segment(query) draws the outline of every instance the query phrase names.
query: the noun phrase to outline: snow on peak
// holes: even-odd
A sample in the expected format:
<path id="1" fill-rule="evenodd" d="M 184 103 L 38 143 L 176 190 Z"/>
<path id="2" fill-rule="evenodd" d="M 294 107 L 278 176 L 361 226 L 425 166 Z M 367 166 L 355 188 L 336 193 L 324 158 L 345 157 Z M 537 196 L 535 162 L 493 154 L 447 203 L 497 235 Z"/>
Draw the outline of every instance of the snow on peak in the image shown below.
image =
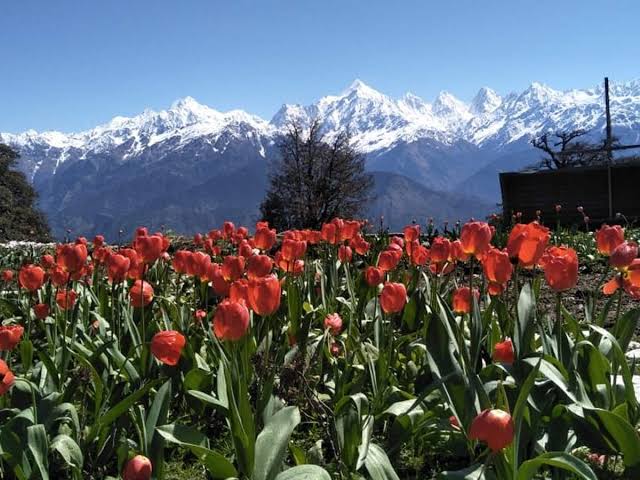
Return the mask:
<path id="1" fill-rule="evenodd" d="M 476 115 L 481 115 L 493 112 L 502 104 L 502 98 L 493 89 L 486 87 L 482 87 L 475 96 L 471 102 L 470 111 Z"/>

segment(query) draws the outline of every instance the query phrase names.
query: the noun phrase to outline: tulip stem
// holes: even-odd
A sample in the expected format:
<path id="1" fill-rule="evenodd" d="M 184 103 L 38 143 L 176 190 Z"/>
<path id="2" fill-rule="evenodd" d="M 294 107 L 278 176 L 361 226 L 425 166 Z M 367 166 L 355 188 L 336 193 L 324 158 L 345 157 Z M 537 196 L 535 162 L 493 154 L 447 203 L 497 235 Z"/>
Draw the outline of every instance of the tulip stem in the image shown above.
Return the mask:
<path id="1" fill-rule="evenodd" d="M 560 363 L 564 365 L 563 360 L 563 345 L 562 338 L 563 334 L 562 323 L 562 305 L 561 301 L 562 297 L 562 293 L 557 291 L 556 298 L 556 336 L 558 355 L 558 359 Z"/>

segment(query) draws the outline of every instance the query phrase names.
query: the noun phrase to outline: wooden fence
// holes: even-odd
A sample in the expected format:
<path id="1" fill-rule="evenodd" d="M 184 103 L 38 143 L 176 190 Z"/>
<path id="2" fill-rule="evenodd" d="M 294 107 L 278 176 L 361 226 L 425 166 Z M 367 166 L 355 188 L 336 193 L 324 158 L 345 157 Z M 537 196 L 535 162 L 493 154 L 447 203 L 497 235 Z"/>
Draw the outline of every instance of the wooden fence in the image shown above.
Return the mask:
<path id="1" fill-rule="evenodd" d="M 500 180 L 504 214 L 506 219 L 516 212 L 522 212 L 523 221 L 529 221 L 536 218 L 536 211 L 540 210 L 547 224 L 556 219 L 555 205 L 562 205 L 558 218 L 563 224 L 577 224 L 583 221 L 582 215 L 576 208 L 581 205 L 593 224 L 615 221 L 618 212 L 631 221 L 640 219 L 640 165 L 636 164 L 611 165 L 611 198 L 613 218 L 609 216 L 609 184 L 608 167 L 604 166 L 572 168 L 533 172 L 518 172 L 500 173 Z"/>

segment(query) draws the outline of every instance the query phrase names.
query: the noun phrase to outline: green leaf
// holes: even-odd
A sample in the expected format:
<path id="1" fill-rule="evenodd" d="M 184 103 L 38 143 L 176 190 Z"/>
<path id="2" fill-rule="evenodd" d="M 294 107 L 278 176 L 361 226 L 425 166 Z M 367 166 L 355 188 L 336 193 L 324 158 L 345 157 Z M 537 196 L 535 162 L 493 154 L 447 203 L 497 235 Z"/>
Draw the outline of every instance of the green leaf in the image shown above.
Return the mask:
<path id="1" fill-rule="evenodd" d="M 83 455 L 81 450 L 76 441 L 67 435 L 63 434 L 60 434 L 53 439 L 49 448 L 58 452 L 62 457 L 67 465 L 79 469 L 81 469 L 83 465 Z"/>
<path id="2" fill-rule="evenodd" d="M 523 462 L 518 471 L 517 480 L 531 480 L 541 467 L 545 465 L 566 470 L 578 476 L 578 478 L 589 480 L 597 480 L 597 478 L 589 466 L 577 458 L 565 452 L 551 452 L 540 455 L 533 459 Z"/>
<path id="3" fill-rule="evenodd" d="M 618 342 L 622 350 L 626 351 L 635 331 L 640 319 L 640 308 L 631 309 L 619 318 L 611 332 Z"/>
<path id="4" fill-rule="evenodd" d="M 212 407 L 221 414 L 225 416 L 229 413 L 226 405 L 221 401 L 211 395 L 205 393 L 200 391 L 194 390 L 188 390 L 187 394 L 195 398 Z"/>
<path id="5" fill-rule="evenodd" d="M 256 440 L 254 472 L 253 470 L 252 480 L 273 480 L 281 469 L 283 460 L 287 450 L 289 439 L 294 429 L 300 422 L 300 414 L 297 407 L 285 407 L 272 416 L 258 436 Z"/>
<path id="6" fill-rule="evenodd" d="M 368 453 L 364 461 L 365 466 L 372 480 L 400 480 L 389 460 L 385 452 L 381 447 L 374 443 L 369 444 Z"/>
<path id="7" fill-rule="evenodd" d="M 516 468 L 519 463 L 519 453 L 522 428 L 522 424 L 526 407 L 530 392 L 533 387 L 543 359 L 540 359 L 528 376 L 523 385 L 519 393 L 513 413 L 512 417 L 515 425 L 514 454 L 514 468 Z"/>
<path id="8" fill-rule="evenodd" d="M 331 477 L 325 469 L 316 465 L 300 465 L 286 470 L 275 477 L 275 480 L 331 480 Z"/>
<path id="9" fill-rule="evenodd" d="M 201 460 L 211 475 L 215 479 L 225 479 L 238 476 L 236 469 L 224 456 L 219 453 L 209 449 L 209 443 L 207 438 L 201 433 L 196 430 L 189 427 L 170 424 L 158 427 L 155 429 L 165 440 L 189 449 L 195 455 Z"/>
<path id="10" fill-rule="evenodd" d="M 48 480 L 48 449 L 49 451 L 47 436 L 45 428 L 43 424 L 38 424 L 27 427 L 27 442 L 29 451 L 43 480 Z"/>
<path id="11" fill-rule="evenodd" d="M 167 421 L 169 406 L 171 398 L 171 380 L 167 380 L 160 388 L 157 392 L 148 414 L 146 418 L 144 428 L 146 433 L 145 438 L 146 438 L 145 453 L 156 467 L 154 470 L 157 477 L 162 479 L 164 466 L 164 440 L 155 430 L 158 424 L 165 424 Z"/>

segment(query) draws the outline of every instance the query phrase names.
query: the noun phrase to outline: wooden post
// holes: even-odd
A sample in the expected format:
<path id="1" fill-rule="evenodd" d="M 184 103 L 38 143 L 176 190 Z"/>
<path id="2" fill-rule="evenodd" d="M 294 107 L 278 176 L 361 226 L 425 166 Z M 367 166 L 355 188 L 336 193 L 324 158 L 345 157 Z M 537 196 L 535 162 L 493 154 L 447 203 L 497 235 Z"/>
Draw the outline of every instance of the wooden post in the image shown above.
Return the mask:
<path id="1" fill-rule="evenodd" d="M 608 202 L 609 220 L 613 219 L 613 210 L 612 173 L 611 169 L 612 161 L 612 129 L 610 111 L 609 84 L 608 76 L 604 78 L 605 93 L 605 103 L 606 125 L 606 135 L 607 165 L 608 195 Z"/>

